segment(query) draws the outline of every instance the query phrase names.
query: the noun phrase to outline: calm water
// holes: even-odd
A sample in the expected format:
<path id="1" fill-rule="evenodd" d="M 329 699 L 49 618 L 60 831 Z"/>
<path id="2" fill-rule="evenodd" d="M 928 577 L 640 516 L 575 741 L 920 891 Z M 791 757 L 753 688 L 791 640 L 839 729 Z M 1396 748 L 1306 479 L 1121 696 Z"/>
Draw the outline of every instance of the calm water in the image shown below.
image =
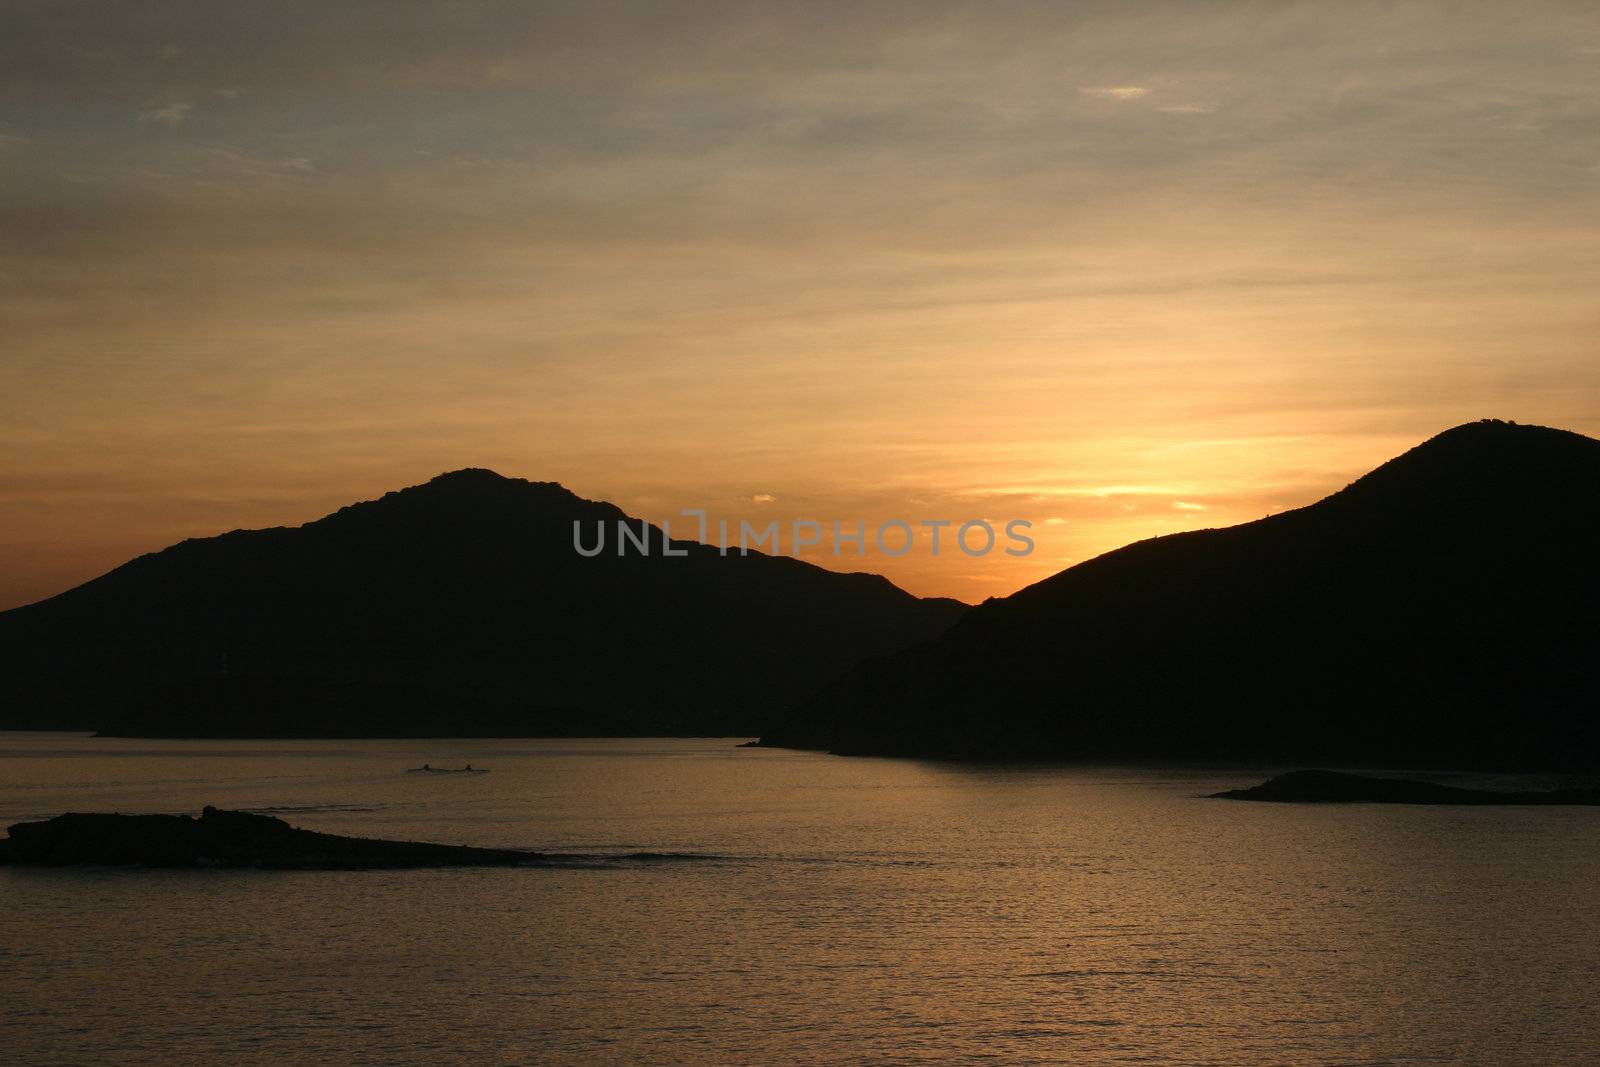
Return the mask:
<path id="1" fill-rule="evenodd" d="M 1269 806 L 1210 801 L 1196 795 L 1256 780 L 1269 771 L 971 767 L 734 748 L 731 741 L 161 742 L 0 733 L 0 822 L 73 810 L 194 811 L 203 805 L 279 810 L 296 825 L 337 832 L 555 850 L 594 857 L 570 868 L 362 873 L 0 869 L 0 1056 L 15 1063 L 430 1062 L 916 1062 L 934 1059 L 1100 1063 L 1403 1063 L 1544 1064 L 1600 1062 L 1600 810 Z M 422 762 L 490 766 L 491 775 L 448 777 L 399 773 Z M 649 863 L 615 858 L 641 849 L 698 856 Z"/>

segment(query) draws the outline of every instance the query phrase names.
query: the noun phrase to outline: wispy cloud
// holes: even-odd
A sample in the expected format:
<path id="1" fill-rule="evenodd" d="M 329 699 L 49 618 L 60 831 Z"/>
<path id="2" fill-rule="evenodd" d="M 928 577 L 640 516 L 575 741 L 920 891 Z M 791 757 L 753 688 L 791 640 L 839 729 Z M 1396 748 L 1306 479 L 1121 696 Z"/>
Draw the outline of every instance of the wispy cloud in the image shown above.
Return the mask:
<path id="1" fill-rule="evenodd" d="M 304 157 L 270 158 L 255 156 L 226 147 L 209 146 L 196 150 L 195 155 L 201 162 L 199 169 L 246 176 L 309 173 L 315 169 L 310 160 Z"/>
<path id="2" fill-rule="evenodd" d="M 1161 106 L 1155 110 L 1165 113 L 1182 114 L 1211 114 L 1216 112 L 1218 107 L 1214 104 L 1198 103 L 1183 103 L 1171 105 Z"/>
<path id="3" fill-rule="evenodd" d="M 751 498 L 752 502 L 759 503 L 771 503 L 776 502 L 777 498 L 775 495 L 767 493 L 754 494 Z"/>
<path id="4" fill-rule="evenodd" d="M 1175 510 L 1189 512 L 1196 512 L 1208 510 L 1206 505 L 1188 501 L 1179 500 L 1172 503 L 1172 508 Z"/>
<path id="5" fill-rule="evenodd" d="M 1117 484 L 1113 485 L 1085 486 L 1059 485 L 1007 485 L 985 486 L 953 491 L 953 495 L 960 497 L 1027 497 L 1030 502 L 1037 503 L 1052 499 L 1069 498 L 1102 499 L 1125 496 L 1163 496 L 1174 492 L 1173 488 L 1156 485 Z"/>
<path id="6" fill-rule="evenodd" d="M 1084 87 L 1079 90 L 1082 94 L 1095 97 L 1120 100 L 1132 100 L 1146 96 L 1149 91 L 1145 86 L 1111 86 L 1109 87 Z"/>
<path id="7" fill-rule="evenodd" d="M 159 123 L 171 126 L 175 126 L 183 122 L 193 109 L 194 104 L 186 102 L 171 102 L 159 107 L 139 112 L 136 120 L 141 123 Z"/>

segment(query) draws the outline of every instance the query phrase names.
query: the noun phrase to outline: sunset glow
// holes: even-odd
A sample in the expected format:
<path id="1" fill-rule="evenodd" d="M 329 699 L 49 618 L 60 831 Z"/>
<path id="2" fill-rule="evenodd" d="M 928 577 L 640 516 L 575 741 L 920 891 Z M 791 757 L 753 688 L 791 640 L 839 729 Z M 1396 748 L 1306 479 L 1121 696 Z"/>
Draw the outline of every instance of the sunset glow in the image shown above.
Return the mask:
<path id="1" fill-rule="evenodd" d="M 735 520 L 1032 519 L 1038 548 L 1028 559 L 810 554 L 826 567 L 880 571 L 912 591 L 981 601 L 1138 537 L 1238 522 L 1311 502 L 1434 432 L 1489 415 L 1599 433 L 1600 23 L 1591 4 L 1549 5 L 1538 18 L 1508 19 L 1501 5 L 1332 5 L 651 5 L 460 6 L 424 25 L 403 5 L 279 10 L 194 4 L 184 19 L 23 5 L 0 18 L 0 607 L 50 596 L 145 551 L 238 527 L 293 524 L 466 465 L 563 485 L 658 522 L 695 506 Z"/>

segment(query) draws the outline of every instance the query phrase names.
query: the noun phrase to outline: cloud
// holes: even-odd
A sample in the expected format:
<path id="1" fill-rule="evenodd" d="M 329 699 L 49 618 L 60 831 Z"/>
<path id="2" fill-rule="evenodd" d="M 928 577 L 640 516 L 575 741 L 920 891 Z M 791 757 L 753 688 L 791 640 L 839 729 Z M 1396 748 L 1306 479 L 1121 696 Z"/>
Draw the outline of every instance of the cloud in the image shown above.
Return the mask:
<path id="1" fill-rule="evenodd" d="M 1217 112 L 1217 106 L 1213 104 L 1191 103 L 1183 103 L 1158 107 L 1156 111 L 1175 114 L 1211 114 Z"/>
<path id="2" fill-rule="evenodd" d="M 1026 496 L 1031 504 L 1058 498 L 1082 498 L 1101 499 L 1125 496 L 1159 496 L 1174 492 L 1172 488 L 1155 485 L 1121 484 L 1093 485 L 1056 485 L 1023 484 L 984 486 L 955 491 L 953 495 L 966 497 L 981 496 L 1005 497 L 1010 496 Z"/>
<path id="3" fill-rule="evenodd" d="M 1207 510 L 1206 505 L 1187 501 L 1174 501 L 1171 507 L 1175 510 L 1190 512 L 1197 512 Z"/>
<path id="4" fill-rule="evenodd" d="M 141 123 L 159 122 L 170 126 L 175 126 L 183 122 L 194 105 L 186 102 L 171 102 L 160 107 L 139 112 L 136 120 Z"/>
<path id="5" fill-rule="evenodd" d="M 20 146 L 29 143 L 30 139 L 23 135 L 0 132 L 0 151 Z"/>
<path id="6" fill-rule="evenodd" d="M 1081 94 L 1102 98 L 1121 100 L 1131 100 L 1140 98 L 1148 94 L 1148 88 L 1140 86 L 1115 86 L 1113 87 L 1084 87 L 1079 90 Z"/>
<path id="7" fill-rule="evenodd" d="M 777 498 L 775 495 L 766 493 L 755 494 L 751 498 L 752 502 L 759 503 L 771 503 L 776 502 Z"/>
<path id="8" fill-rule="evenodd" d="M 194 166 L 186 170 L 175 160 L 168 172 L 175 177 L 180 174 L 201 175 L 264 176 L 310 173 L 316 168 L 306 157 L 268 158 L 255 156 L 232 149 L 218 146 L 208 146 L 194 150 L 192 155 Z"/>

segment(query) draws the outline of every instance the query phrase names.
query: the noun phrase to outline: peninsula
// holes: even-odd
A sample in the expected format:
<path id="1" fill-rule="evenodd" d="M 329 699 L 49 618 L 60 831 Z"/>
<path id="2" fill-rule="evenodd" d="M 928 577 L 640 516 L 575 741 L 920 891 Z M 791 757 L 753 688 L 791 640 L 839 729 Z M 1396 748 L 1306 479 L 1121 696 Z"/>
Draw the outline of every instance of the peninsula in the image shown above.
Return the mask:
<path id="1" fill-rule="evenodd" d="M 279 818 L 247 812 L 221 810 L 207 806 L 199 817 L 161 814 L 68 813 L 47 820 L 10 825 L 8 838 L 0 841 L 0 865 L 198 867 L 322 870 L 344 870 L 535 865 L 549 857 L 529 851 L 347 837 L 294 828 Z"/>

